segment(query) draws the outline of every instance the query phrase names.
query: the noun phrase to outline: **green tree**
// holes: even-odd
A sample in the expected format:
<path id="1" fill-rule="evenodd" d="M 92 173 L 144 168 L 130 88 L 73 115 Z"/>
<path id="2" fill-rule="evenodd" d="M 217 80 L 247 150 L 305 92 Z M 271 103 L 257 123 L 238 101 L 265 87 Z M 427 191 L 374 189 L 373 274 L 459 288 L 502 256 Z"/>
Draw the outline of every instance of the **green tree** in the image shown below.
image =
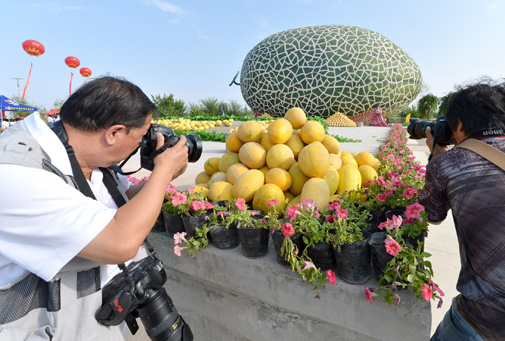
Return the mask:
<path id="1" fill-rule="evenodd" d="M 173 93 L 168 96 L 167 97 L 164 93 L 163 97 L 159 95 L 152 96 L 153 101 L 161 117 L 169 116 L 173 116 L 182 117 L 187 116 L 187 111 L 186 106 L 183 100 L 174 99 Z"/>
<path id="2" fill-rule="evenodd" d="M 431 119 L 432 118 L 434 113 L 437 112 L 438 105 L 439 101 L 438 97 L 432 94 L 427 94 L 419 100 L 418 105 L 418 110 L 421 116 L 421 118 Z"/>
<path id="3" fill-rule="evenodd" d="M 455 92 L 450 92 L 444 96 L 440 98 L 440 103 L 439 110 L 437 116 L 437 117 L 446 115 L 447 109 L 448 104 L 450 100 L 454 93 Z"/>
<path id="4" fill-rule="evenodd" d="M 56 109 L 60 110 L 63 105 L 64 104 L 66 100 L 64 99 L 57 99 L 55 100 L 53 105 L 54 109 Z"/>

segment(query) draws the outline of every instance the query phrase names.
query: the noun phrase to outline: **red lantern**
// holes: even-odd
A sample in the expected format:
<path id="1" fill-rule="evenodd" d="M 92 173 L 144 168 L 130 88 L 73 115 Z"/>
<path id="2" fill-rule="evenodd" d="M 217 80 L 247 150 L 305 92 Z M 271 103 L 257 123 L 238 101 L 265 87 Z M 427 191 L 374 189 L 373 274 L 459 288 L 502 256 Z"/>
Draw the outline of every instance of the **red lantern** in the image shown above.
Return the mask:
<path id="1" fill-rule="evenodd" d="M 32 56 L 37 56 L 37 57 L 45 53 L 45 49 L 43 45 L 39 42 L 34 40 L 27 40 L 22 43 L 22 46 L 26 53 L 27 53 Z M 22 99 L 24 99 L 28 87 L 30 82 L 32 68 L 33 66 L 33 62 L 31 62 L 31 65 L 29 73 L 25 87 L 23 93 Z"/>
<path id="2" fill-rule="evenodd" d="M 66 65 L 72 68 L 77 68 L 80 64 L 80 63 L 79 59 L 75 57 L 70 56 L 65 59 L 65 61 Z"/>
<path id="3" fill-rule="evenodd" d="M 39 42 L 34 40 L 27 40 L 22 43 L 22 45 L 23 49 L 30 55 L 35 56 L 39 56 L 45 53 L 45 49 L 43 45 Z"/>
<path id="4" fill-rule="evenodd" d="M 80 73 L 83 77 L 87 77 L 86 78 L 91 76 L 92 72 L 89 68 L 84 67 L 80 69 Z"/>

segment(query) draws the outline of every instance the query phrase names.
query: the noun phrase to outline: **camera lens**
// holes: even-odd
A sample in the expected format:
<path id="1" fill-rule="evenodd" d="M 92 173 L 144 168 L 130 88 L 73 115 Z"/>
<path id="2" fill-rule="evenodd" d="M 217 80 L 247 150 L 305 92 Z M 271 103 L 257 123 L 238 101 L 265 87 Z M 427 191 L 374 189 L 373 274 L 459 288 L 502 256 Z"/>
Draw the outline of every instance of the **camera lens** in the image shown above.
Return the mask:
<path id="1" fill-rule="evenodd" d="M 186 145 L 188 148 L 188 162 L 192 163 L 196 162 L 200 159 L 202 152 L 202 142 L 198 135 L 190 134 L 191 135 L 186 135 L 186 141 L 187 139 Z"/>
<path id="2" fill-rule="evenodd" d="M 141 305 L 138 306 L 136 310 L 140 318 L 149 337 L 153 340 L 158 341 L 193 340 L 193 335 L 189 327 L 178 313 L 171 299 L 164 288 L 159 288 L 150 299 Z"/>
<path id="3" fill-rule="evenodd" d="M 426 138 L 426 127 L 430 127 L 433 135 L 435 129 L 436 123 L 426 121 L 419 119 L 411 119 L 410 122 L 409 127 L 408 125 L 407 130 L 409 134 L 411 139 L 417 139 Z"/>

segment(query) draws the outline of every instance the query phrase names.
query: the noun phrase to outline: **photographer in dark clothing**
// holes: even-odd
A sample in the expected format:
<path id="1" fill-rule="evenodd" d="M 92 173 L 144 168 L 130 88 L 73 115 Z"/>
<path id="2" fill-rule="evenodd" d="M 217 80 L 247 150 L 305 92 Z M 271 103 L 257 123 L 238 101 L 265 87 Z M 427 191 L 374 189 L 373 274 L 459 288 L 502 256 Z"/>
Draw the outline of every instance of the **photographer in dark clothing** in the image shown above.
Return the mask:
<path id="1" fill-rule="evenodd" d="M 444 220 L 451 208 L 459 243 L 461 266 L 457 287 L 460 293 L 454 300 L 451 307 L 433 335 L 432 340 L 505 340 L 505 171 L 479 154 L 463 147 L 462 142 L 472 139 L 480 141 L 502 152 L 497 158 L 505 158 L 505 83 L 484 80 L 476 84 L 459 89 L 452 97 L 447 108 L 447 121 L 456 141 L 455 147 L 449 150 L 447 146 L 433 145 L 433 137 L 429 127 L 426 129 L 427 143 L 433 157 L 427 166 L 425 187 L 420 194 L 419 202 L 425 207 L 430 222 L 435 224 Z"/>

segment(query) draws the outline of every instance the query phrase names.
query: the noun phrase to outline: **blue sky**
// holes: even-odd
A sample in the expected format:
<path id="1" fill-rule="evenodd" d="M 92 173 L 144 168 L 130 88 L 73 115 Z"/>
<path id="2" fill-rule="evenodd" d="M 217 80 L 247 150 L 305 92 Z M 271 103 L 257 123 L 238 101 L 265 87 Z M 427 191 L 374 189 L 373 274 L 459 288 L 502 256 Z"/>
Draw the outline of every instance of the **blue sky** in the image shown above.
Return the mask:
<path id="1" fill-rule="evenodd" d="M 232 1 L 174 0 L 92 0 L 82 1 L 60 0 L 11 0 L 2 2 L 0 69 L 0 93 L 10 97 L 18 93 L 15 77 L 21 78 L 20 89 L 22 94 L 32 60 L 34 65 L 31 80 L 26 97 L 30 103 L 51 109 L 55 100 L 65 100 L 69 93 L 70 71 L 74 73 L 71 89 L 76 90 L 85 80 L 79 73 L 80 67 L 89 67 L 93 73 L 92 77 L 107 74 L 124 77 L 141 87 L 147 95 L 170 94 L 190 104 L 207 97 L 215 97 L 221 100 L 236 100 L 244 104 L 239 86 L 228 86 L 233 77 L 240 69 L 247 53 L 264 38 L 281 31 L 299 27 L 332 24 L 353 25 L 373 30 L 387 37 L 403 49 L 419 66 L 430 93 L 441 96 L 454 89 L 454 85 L 474 80 L 485 75 L 494 78 L 505 78 L 505 1 L 493 0 L 382 1 L 362 0 L 236 0 Z M 20 45 L 29 38 L 43 43 L 47 52 L 39 57 L 30 57 Z M 68 55 L 80 58 L 81 66 L 71 70 L 63 61 Z"/>

